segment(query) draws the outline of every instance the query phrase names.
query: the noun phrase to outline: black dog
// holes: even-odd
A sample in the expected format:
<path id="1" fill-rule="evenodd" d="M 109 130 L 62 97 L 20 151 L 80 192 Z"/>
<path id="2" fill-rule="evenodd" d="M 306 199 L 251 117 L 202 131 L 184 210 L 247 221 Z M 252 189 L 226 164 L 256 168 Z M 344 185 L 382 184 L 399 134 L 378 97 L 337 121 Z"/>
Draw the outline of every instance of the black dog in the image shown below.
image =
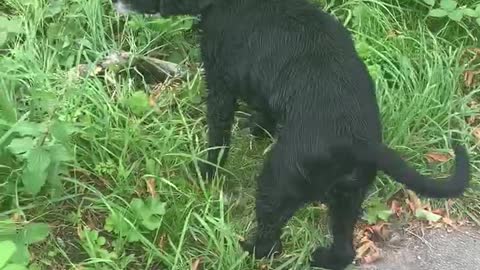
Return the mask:
<path id="1" fill-rule="evenodd" d="M 381 126 L 373 82 L 364 64 L 356 53 L 350 33 L 330 15 L 304 0 L 121 0 L 116 7 L 121 11 L 129 10 L 165 16 L 178 15 L 201 15 L 201 48 L 208 88 L 207 113 L 209 147 L 229 146 L 233 119 L 238 98 L 244 100 L 256 111 L 259 124 L 272 133 L 277 124 L 284 125 L 277 135 L 278 141 L 271 151 L 257 180 L 256 213 L 258 230 L 252 241 L 241 243 L 244 248 L 259 258 L 282 250 L 280 235 L 283 226 L 299 207 L 315 200 L 328 204 L 334 241 L 330 248 L 319 247 L 313 254 L 312 265 L 334 269 L 342 269 L 352 262 L 355 252 L 352 246 L 353 230 L 368 188 L 374 182 L 378 169 L 420 194 L 436 198 L 460 196 L 467 187 L 470 176 L 469 159 L 465 148 L 455 145 L 456 163 L 454 175 L 447 181 L 436 181 L 421 175 L 403 161 L 398 154 L 382 143 Z M 220 149 L 208 151 L 208 161 L 216 164 Z M 211 177 L 215 167 L 205 165 L 201 172 Z M 226 161 L 226 152 L 221 159 L 220 166 Z"/>

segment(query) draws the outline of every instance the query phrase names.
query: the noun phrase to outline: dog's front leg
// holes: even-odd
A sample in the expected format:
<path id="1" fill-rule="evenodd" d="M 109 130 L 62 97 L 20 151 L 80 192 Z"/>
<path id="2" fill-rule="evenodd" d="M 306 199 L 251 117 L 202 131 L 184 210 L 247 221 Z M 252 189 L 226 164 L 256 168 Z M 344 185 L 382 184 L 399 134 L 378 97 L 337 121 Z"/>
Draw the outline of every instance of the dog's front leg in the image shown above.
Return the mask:
<path id="1" fill-rule="evenodd" d="M 211 164 L 218 164 L 219 166 L 223 166 L 228 155 L 231 136 L 231 131 L 234 118 L 234 113 L 237 107 L 236 97 L 226 89 L 225 84 L 218 80 L 207 78 L 208 85 L 207 110 L 208 142 L 208 149 L 207 160 L 209 164 L 205 163 L 201 163 L 200 170 L 202 177 L 206 180 L 211 179 L 214 175 L 216 170 L 216 166 Z"/>

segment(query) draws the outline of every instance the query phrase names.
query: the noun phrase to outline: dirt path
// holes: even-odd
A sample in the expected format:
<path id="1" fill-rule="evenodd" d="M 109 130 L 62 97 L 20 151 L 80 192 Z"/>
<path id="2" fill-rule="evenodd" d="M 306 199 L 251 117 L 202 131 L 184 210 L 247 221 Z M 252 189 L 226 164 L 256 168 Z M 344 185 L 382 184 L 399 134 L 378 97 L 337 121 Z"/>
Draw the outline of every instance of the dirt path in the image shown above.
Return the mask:
<path id="1" fill-rule="evenodd" d="M 411 235 L 407 236 L 399 243 L 386 245 L 383 249 L 383 258 L 372 265 L 364 265 L 357 268 L 360 270 L 457 270 L 480 270 L 480 228 L 472 228 L 468 229 L 462 229 L 462 232 L 453 231 L 449 233 L 444 230 L 436 230 L 425 233 L 424 237 Z"/>

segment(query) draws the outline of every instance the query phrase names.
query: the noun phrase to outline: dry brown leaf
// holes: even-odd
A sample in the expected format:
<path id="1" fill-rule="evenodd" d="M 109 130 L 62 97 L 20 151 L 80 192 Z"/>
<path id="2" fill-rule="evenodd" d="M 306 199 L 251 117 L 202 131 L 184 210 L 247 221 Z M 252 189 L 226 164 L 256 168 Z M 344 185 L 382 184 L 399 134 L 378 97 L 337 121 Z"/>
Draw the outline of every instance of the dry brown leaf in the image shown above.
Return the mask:
<path id="1" fill-rule="evenodd" d="M 371 232 L 372 236 L 370 237 L 374 240 L 380 240 L 385 241 L 388 237 L 390 235 L 390 231 L 388 228 L 388 227 L 387 223 L 381 223 L 374 225 L 367 228 L 367 230 Z"/>
<path id="2" fill-rule="evenodd" d="M 446 214 L 446 210 L 444 209 L 435 209 L 431 211 L 433 213 L 438 215 L 443 216 Z"/>
<path id="3" fill-rule="evenodd" d="M 464 71 L 464 83 L 465 87 L 470 88 L 474 86 L 474 84 L 475 72 L 468 70 L 469 71 Z"/>
<path id="4" fill-rule="evenodd" d="M 407 205 L 408 203 L 410 209 L 414 214 L 417 209 L 419 209 L 423 208 L 422 206 L 422 202 L 414 192 L 410 190 L 408 190 L 406 191 L 408 196 L 407 201 Z"/>
<path id="5" fill-rule="evenodd" d="M 157 99 L 156 95 L 150 95 L 149 98 L 148 102 L 150 107 L 155 107 L 156 105 L 156 100 L 157 102 L 156 97 Z"/>
<path id="6" fill-rule="evenodd" d="M 478 114 L 473 114 L 475 115 L 468 116 L 466 122 L 471 126 L 475 126 L 479 124 L 479 118 L 480 118 Z M 479 107 L 477 102 L 472 100 L 473 101 L 468 102 L 467 105 L 471 110 L 475 111 L 479 111 L 480 108 Z"/>
<path id="7" fill-rule="evenodd" d="M 85 216 L 86 220 L 86 225 L 92 230 L 96 230 L 97 228 L 95 221 L 94 220 L 93 221 L 94 217 L 93 218 L 90 212 L 87 212 Z"/>
<path id="8" fill-rule="evenodd" d="M 361 259 L 368 255 L 369 251 L 370 253 L 372 249 L 376 249 L 376 247 L 373 241 L 369 240 L 367 241 L 366 241 L 356 249 L 356 255 L 358 259 Z"/>
<path id="9" fill-rule="evenodd" d="M 471 126 L 475 124 L 477 120 L 477 117 L 475 116 L 471 116 L 467 117 L 467 123 Z"/>
<path id="10" fill-rule="evenodd" d="M 378 249 L 375 249 L 368 255 L 362 258 L 361 263 L 364 264 L 370 264 L 380 259 L 381 257 L 381 255 Z"/>
<path id="11" fill-rule="evenodd" d="M 449 161 L 452 157 L 449 153 L 445 153 L 431 152 L 432 153 L 428 153 L 425 155 L 429 163 L 436 163 L 438 162 L 443 163 Z"/>
<path id="12" fill-rule="evenodd" d="M 403 209 L 400 203 L 396 200 L 392 200 L 391 205 L 390 207 L 392 212 L 398 217 L 400 217 L 400 216 L 403 211 Z"/>
<path id="13" fill-rule="evenodd" d="M 473 129 L 472 134 L 477 140 L 480 140 L 480 127 L 477 127 Z"/>
<path id="14" fill-rule="evenodd" d="M 259 268 L 259 270 L 268 270 L 269 268 L 270 267 L 266 264 L 261 264 Z"/>
<path id="15" fill-rule="evenodd" d="M 18 213 L 14 213 L 11 218 L 13 222 L 17 223 L 21 223 L 25 221 L 23 217 L 23 216 Z"/>
<path id="16" fill-rule="evenodd" d="M 201 270 L 202 268 L 201 260 L 198 258 L 196 259 L 195 260 L 191 265 L 191 270 Z"/>
<path id="17" fill-rule="evenodd" d="M 471 108 L 476 108 L 478 106 L 478 102 L 477 102 L 474 100 L 470 101 L 467 103 L 467 105 L 470 109 Z"/>
<path id="18" fill-rule="evenodd" d="M 402 34 L 402 32 L 398 30 L 393 29 L 389 31 L 387 35 L 387 38 L 394 38 Z"/>
<path id="19" fill-rule="evenodd" d="M 454 223 L 454 221 L 449 218 L 445 217 L 442 217 L 442 222 L 447 225 L 451 226 L 452 228 L 457 229 L 457 227 Z"/>
<path id="20" fill-rule="evenodd" d="M 164 234 L 162 234 L 158 242 L 158 247 L 160 251 L 163 251 L 165 248 L 167 236 Z"/>
<path id="21" fill-rule="evenodd" d="M 156 187 L 156 183 L 154 178 L 150 178 L 146 180 L 147 190 L 147 192 L 152 196 L 150 197 L 155 198 L 157 196 Z"/>

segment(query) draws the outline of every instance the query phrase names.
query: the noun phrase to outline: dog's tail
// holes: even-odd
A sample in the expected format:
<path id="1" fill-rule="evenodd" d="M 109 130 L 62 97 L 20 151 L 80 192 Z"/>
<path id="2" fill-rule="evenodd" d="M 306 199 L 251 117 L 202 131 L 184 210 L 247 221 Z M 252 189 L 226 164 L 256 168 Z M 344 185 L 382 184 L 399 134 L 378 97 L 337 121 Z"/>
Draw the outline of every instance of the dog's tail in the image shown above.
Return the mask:
<path id="1" fill-rule="evenodd" d="M 467 150 L 462 146 L 455 144 L 453 147 L 455 155 L 455 165 L 453 174 L 446 180 L 441 181 L 435 180 L 426 176 L 422 175 L 404 161 L 397 152 L 382 144 L 363 144 L 353 146 L 353 155 L 355 160 L 362 162 L 375 163 L 378 169 L 390 176 L 396 181 L 403 184 L 408 188 L 422 195 L 433 198 L 449 198 L 461 196 L 467 187 L 471 175 Z"/>

